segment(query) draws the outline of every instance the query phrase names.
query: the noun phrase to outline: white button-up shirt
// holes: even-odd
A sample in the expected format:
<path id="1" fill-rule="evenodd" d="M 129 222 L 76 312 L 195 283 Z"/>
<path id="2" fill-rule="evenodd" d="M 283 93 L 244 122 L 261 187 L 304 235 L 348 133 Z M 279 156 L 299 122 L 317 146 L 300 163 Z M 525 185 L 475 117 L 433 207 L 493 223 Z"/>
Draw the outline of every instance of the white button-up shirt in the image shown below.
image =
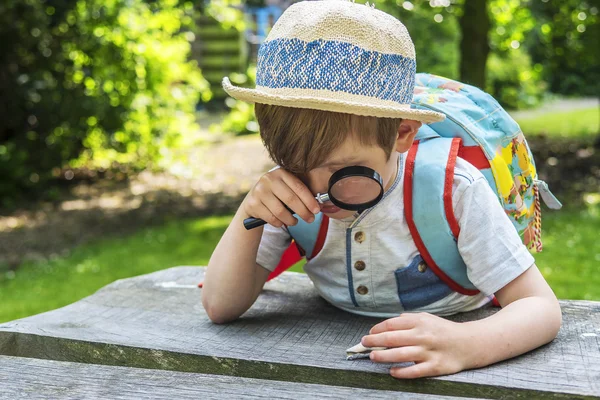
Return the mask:
<path id="1" fill-rule="evenodd" d="M 469 280 L 482 292 L 471 297 L 454 292 L 423 263 L 412 237 L 404 215 L 403 192 L 404 167 L 406 154 L 400 154 L 396 179 L 377 205 L 363 212 L 358 217 L 341 220 L 330 219 L 327 235 L 322 250 L 303 267 L 305 271 L 322 297 L 333 305 L 350 312 L 374 317 L 392 317 L 406 311 L 446 315 L 473 310 L 487 304 L 495 293 L 528 269 L 534 261 L 483 175 L 474 167 L 463 159 L 457 158 L 453 188 L 453 207 L 460 229 L 458 249 L 467 267 Z M 265 225 L 257 257 L 257 263 L 270 271 L 274 270 L 291 239 L 287 229 Z"/>

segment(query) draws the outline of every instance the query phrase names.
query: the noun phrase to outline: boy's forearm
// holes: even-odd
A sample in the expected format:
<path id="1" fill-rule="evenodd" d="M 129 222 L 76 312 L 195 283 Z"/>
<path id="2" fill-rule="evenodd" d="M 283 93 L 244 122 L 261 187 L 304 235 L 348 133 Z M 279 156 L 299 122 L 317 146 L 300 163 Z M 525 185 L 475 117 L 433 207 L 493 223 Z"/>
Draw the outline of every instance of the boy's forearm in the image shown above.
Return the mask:
<path id="1" fill-rule="evenodd" d="M 212 320 L 224 322 L 236 318 L 248 309 L 255 300 L 257 289 L 255 285 L 257 272 L 263 274 L 263 271 L 257 271 L 256 259 L 257 251 L 263 231 L 263 227 L 246 230 L 242 221 L 247 218 L 241 205 L 215 249 L 209 261 L 204 280 L 202 296 L 203 305 Z"/>
<path id="2" fill-rule="evenodd" d="M 468 348 L 466 349 L 469 353 L 467 368 L 476 368 L 486 366 L 525 353 L 551 341 L 555 338 L 560 328 L 562 318 L 560 307 L 556 298 L 534 296 L 520 299 L 511 303 L 495 314 L 482 320 L 467 322 L 463 324 L 467 337 Z"/>

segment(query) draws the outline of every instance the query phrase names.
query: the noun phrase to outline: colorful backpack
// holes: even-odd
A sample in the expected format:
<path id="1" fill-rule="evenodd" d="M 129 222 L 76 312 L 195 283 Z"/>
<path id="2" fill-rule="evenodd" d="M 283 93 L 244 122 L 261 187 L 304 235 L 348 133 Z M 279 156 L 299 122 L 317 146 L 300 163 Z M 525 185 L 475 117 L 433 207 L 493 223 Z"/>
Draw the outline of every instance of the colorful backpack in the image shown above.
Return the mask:
<path id="1" fill-rule="evenodd" d="M 452 201 L 452 187 L 456 157 L 461 157 L 479 169 L 485 177 L 527 247 L 542 251 L 540 195 L 549 208 L 558 209 L 562 206 L 549 190 L 545 182 L 538 180 L 533 158 L 524 136 L 518 125 L 492 96 L 475 87 L 434 75 L 417 73 L 412 108 L 433 110 L 447 115 L 445 121 L 421 126 L 414 144 L 407 154 L 404 184 L 404 198 L 406 218 L 416 245 L 423 259 L 436 275 L 455 291 L 464 294 L 473 295 L 479 292 L 468 279 L 466 266 L 459 254 L 456 241 L 459 234 L 459 226 L 453 212 Z M 324 243 L 328 226 L 328 217 L 319 213 L 311 225 L 298 218 L 298 225 L 287 227 L 293 239 L 276 268 L 269 276 L 269 281 L 305 257 L 309 260 L 317 255 Z"/>

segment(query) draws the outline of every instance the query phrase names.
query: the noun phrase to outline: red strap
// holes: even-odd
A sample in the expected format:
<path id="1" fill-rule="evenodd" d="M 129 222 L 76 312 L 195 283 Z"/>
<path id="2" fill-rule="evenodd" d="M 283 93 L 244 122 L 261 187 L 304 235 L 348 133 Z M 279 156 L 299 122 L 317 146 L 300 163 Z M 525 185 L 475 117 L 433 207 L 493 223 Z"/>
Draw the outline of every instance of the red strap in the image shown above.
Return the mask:
<path id="1" fill-rule="evenodd" d="M 453 138 L 450 152 L 446 167 L 443 198 L 446 217 L 453 235 L 457 240 L 458 238 L 460 230 L 459 225 L 455 217 L 453 208 L 452 197 L 452 192 L 456 160 L 461 142 L 461 138 Z"/>
<path id="2" fill-rule="evenodd" d="M 280 261 L 275 269 L 268 275 L 267 281 L 273 279 L 279 275 L 284 272 L 295 264 L 302 259 L 299 249 L 295 241 L 293 241 L 284 252 Z"/>
<path id="3" fill-rule="evenodd" d="M 493 306 L 498 307 L 502 308 L 501 307 L 501 305 L 497 299 L 496 296 L 493 296 L 492 298 L 492 302 Z"/>
<path id="4" fill-rule="evenodd" d="M 295 241 L 293 241 L 284 253 L 279 263 L 273 272 L 268 276 L 267 281 L 273 279 L 290 268 L 299 261 L 301 260 L 305 253 Z M 310 260 L 315 257 L 322 249 L 327 234 L 329 218 L 323 214 L 319 231 L 311 256 L 306 258 Z"/>
<path id="5" fill-rule="evenodd" d="M 481 147 L 477 145 L 478 146 L 460 146 L 460 149 L 458 151 L 458 156 L 464 159 L 480 170 L 486 169 L 490 169 L 490 164 Z"/>
<path id="6" fill-rule="evenodd" d="M 415 142 L 409 151 L 406 163 L 405 179 L 404 184 L 404 198 L 405 216 L 413 239 L 422 257 L 435 274 L 453 290 L 459 293 L 467 295 L 474 295 L 480 292 L 477 290 L 472 290 L 464 288 L 455 282 L 440 269 L 434 261 L 424 244 L 415 225 L 413 215 L 413 185 L 415 162 L 418 149 L 418 142 Z"/>

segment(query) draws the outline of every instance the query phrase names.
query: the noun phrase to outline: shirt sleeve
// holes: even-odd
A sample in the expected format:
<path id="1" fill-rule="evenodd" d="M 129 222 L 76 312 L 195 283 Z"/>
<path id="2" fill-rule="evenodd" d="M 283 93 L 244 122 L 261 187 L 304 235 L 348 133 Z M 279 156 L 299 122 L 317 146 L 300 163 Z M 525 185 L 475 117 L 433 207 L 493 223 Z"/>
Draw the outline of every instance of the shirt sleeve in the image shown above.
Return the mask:
<path id="1" fill-rule="evenodd" d="M 482 292 L 487 295 L 493 294 L 516 278 L 533 265 L 535 260 L 522 241 L 516 229 L 505 212 L 496 195 L 481 172 L 466 161 L 458 158 L 456 164 L 453 191 L 453 199 L 455 215 L 460 228 L 460 232 L 458 240 L 458 249 L 467 267 L 467 273 L 470 281 Z"/>
<path id="2" fill-rule="evenodd" d="M 272 271 L 276 268 L 284 252 L 291 242 L 291 236 L 285 227 L 277 228 L 269 224 L 265 224 L 262 235 L 257 254 L 257 263 L 267 270 Z"/>

